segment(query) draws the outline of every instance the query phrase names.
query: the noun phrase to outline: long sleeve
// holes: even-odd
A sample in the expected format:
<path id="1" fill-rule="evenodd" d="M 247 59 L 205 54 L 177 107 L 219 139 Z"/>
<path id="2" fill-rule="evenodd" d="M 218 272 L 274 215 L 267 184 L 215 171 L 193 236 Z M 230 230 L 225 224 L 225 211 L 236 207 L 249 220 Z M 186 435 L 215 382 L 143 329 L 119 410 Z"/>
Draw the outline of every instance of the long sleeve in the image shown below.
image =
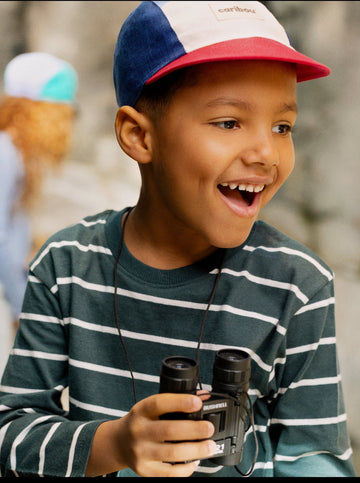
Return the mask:
<path id="1" fill-rule="evenodd" d="M 6 476 L 11 474 L 20 475 L 84 476 L 86 466 L 93 436 L 101 421 L 70 420 L 60 401 L 62 390 L 67 386 L 68 364 L 66 328 L 63 322 L 57 298 L 46 285 L 30 272 L 28 285 L 24 301 L 24 311 L 21 315 L 19 330 L 4 373 L 1 388 L 0 418 L 2 426 L 0 433 L 1 473 Z"/>
<path id="2" fill-rule="evenodd" d="M 273 405 L 270 426 L 274 450 L 274 476 L 316 476 L 320 477 L 335 476 L 354 476 L 351 460 L 351 450 L 346 427 L 346 416 L 337 355 L 334 316 L 334 302 L 333 284 L 331 280 L 306 304 L 296 312 L 289 326 L 286 337 L 286 361 L 277 377 L 279 382 Z"/>

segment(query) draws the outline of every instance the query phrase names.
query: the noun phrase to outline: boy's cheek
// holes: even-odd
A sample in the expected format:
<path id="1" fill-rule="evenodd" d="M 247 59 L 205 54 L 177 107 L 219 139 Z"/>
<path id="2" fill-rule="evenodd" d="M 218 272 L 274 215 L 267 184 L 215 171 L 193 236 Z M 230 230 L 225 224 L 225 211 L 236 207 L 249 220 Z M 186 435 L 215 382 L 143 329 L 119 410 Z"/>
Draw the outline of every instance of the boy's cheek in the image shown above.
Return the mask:
<path id="1" fill-rule="evenodd" d="M 282 166 L 280 166 L 278 170 L 278 174 L 275 185 L 275 191 L 277 191 L 289 177 L 291 174 L 294 168 L 294 161 L 290 160 Z"/>

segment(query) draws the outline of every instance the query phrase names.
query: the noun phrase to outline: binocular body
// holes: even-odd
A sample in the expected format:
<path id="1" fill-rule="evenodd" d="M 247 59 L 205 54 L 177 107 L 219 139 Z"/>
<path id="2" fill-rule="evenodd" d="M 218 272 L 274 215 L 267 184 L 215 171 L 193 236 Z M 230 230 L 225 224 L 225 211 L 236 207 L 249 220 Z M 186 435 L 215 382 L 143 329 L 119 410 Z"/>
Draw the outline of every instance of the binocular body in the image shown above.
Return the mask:
<path id="1" fill-rule="evenodd" d="M 246 421 L 248 413 L 247 405 L 248 399 L 247 393 L 249 386 L 251 358 L 246 352 L 234 349 L 222 349 L 216 353 L 213 371 L 212 390 L 209 394 L 209 398 L 204 401 L 200 411 L 193 413 L 171 413 L 164 415 L 161 419 L 175 419 L 208 420 L 214 424 L 215 430 L 212 439 L 217 443 L 217 453 L 209 460 L 216 464 L 226 466 L 233 466 L 238 464 L 242 458 Z M 162 363 L 159 392 L 185 393 L 196 394 L 196 390 L 199 380 L 199 368 L 194 360 L 184 357 L 175 356 L 164 359 Z"/>

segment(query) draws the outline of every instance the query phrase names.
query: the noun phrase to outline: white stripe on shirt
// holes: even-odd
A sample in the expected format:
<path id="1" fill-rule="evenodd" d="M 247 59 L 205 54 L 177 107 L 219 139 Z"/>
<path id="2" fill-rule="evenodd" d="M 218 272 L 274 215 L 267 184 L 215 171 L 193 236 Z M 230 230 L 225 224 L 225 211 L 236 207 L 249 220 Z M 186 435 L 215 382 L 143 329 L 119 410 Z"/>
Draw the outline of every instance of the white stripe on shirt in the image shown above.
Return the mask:
<path id="1" fill-rule="evenodd" d="M 270 423 L 273 424 L 281 424 L 287 426 L 305 426 L 338 424 L 340 422 L 346 421 L 347 417 L 345 413 L 335 417 L 320 418 L 298 419 L 285 419 L 271 418 Z"/>
<path id="2" fill-rule="evenodd" d="M 79 401 L 72 397 L 69 397 L 69 402 L 74 405 L 78 407 L 87 411 L 95 412 L 97 413 L 111 415 L 109 416 L 122 417 L 129 413 L 121 410 L 118 410 L 97 405 L 86 403 Z"/>
<path id="3" fill-rule="evenodd" d="M 16 470 L 16 452 L 17 448 L 22 442 L 26 437 L 30 430 L 35 426 L 42 423 L 47 420 L 54 416 L 52 415 L 45 415 L 47 416 L 42 416 L 33 421 L 26 427 L 21 431 L 15 439 L 12 446 L 10 456 L 10 469 L 12 470 Z"/>
<path id="4" fill-rule="evenodd" d="M 84 252 L 92 251 L 93 252 L 100 253 L 108 255 L 112 255 L 111 250 L 102 246 L 90 244 L 86 246 L 81 244 L 77 241 L 69 241 L 65 240 L 60 242 L 52 242 L 44 249 L 30 267 L 33 271 L 41 261 L 49 252 L 53 248 L 61 248 L 65 246 L 73 246 Z"/>
<path id="5" fill-rule="evenodd" d="M 303 307 L 297 311 L 294 315 L 295 316 L 308 311 L 315 310 L 321 308 L 326 307 L 332 304 L 335 304 L 335 299 L 334 297 L 330 297 L 330 298 L 316 302 L 313 303 Z"/>
<path id="6" fill-rule="evenodd" d="M 270 252 L 281 252 L 290 255 L 294 255 L 302 258 L 308 261 L 318 269 L 329 281 L 333 280 L 333 275 L 326 269 L 317 261 L 305 253 L 298 250 L 293 249 L 286 247 L 274 247 L 258 246 L 254 247 L 254 246 L 245 245 L 242 249 L 252 252 L 256 250 L 262 250 Z"/>
<path id="7" fill-rule="evenodd" d="M 321 454 L 330 454 L 330 455 L 342 460 L 348 460 L 351 456 L 353 453 L 351 448 L 348 448 L 345 452 L 339 455 L 340 454 L 334 454 L 327 451 L 319 451 L 309 452 L 294 456 L 290 456 L 278 454 L 275 455 L 275 460 L 278 461 L 295 461 L 301 458 Z"/>
<path id="8" fill-rule="evenodd" d="M 308 297 L 294 284 L 279 281 L 256 276 L 245 270 L 239 272 L 231 269 L 223 268 L 221 272 L 237 277 L 244 277 L 254 283 L 270 287 L 279 288 L 285 290 L 291 291 L 305 304 L 309 301 Z M 219 272 L 218 268 L 209 273 L 214 274 Z"/>
<path id="9" fill-rule="evenodd" d="M 70 448 L 68 462 L 67 470 L 65 476 L 66 477 L 70 477 L 72 472 L 75 454 L 76 444 L 77 446 L 77 441 L 82 429 L 88 423 L 84 423 L 78 427 L 73 435 L 73 437 Z"/>
<path id="10" fill-rule="evenodd" d="M 38 471 L 39 475 L 43 475 L 45 460 L 45 453 L 46 447 L 51 438 L 57 429 L 61 424 L 62 423 L 58 422 L 53 425 L 50 428 L 40 448 L 39 457 L 39 469 Z"/>

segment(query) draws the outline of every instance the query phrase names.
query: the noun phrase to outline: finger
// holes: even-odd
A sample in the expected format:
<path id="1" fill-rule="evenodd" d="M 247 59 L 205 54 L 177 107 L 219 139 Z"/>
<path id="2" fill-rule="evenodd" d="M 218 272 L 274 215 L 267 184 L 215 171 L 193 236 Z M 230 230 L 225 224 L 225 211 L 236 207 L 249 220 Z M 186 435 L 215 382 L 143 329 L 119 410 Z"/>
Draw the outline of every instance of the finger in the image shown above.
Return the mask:
<path id="1" fill-rule="evenodd" d="M 202 401 L 208 400 L 211 396 L 210 392 L 204 389 L 203 389 L 196 391 L 197 396 L 199 396 L 200 397 Z"/>
<path id="2" fill-rule="evenodd" d="M 182 463 L 176 464 L 155 462 L 148 464 L 144 470 L 138 475 L 142 476 L 155 477 L 186 477 L 191 476 L 201 461 L 197 460 L 186 463 Z"/>
<path id="3" fill-rule="evenodd" d="M 208 439 L 214 434 L 215 427 L 210 421 L 204 420 L 199 421 L 187 420 L 164 420 L 156 422 L 156 429 L 154 422 L 153 428 L 156 432 L 156 436 L 154 435 L 158 441 L 184 441 Z"/>
<path id="4" fill-rule="evenodd" d="M 162 393 L 150 396 L 138 403 L 138 409 L 142 411 L 145 417 L 148 417 L 152 419 L 156 419 L 161 415 L 174 412 L 179 412 L 192 413 L 200 410 L 202 406 L 202 401 L 197 395 L 186 394 Z"/>
<path id="5" fill-rule="evenodd" d="M 208 440 L 193 442 L 164 443 L 158 446 L 158 451 L 161 451 L 161 459 L 166 462 L 173 463 L 181 463 L 208 458 L 214 455 L 217 449 L 216 443 L 212 440 Z"/>
<path id="6" fill-rule="evenodd" d="M 164 462 L 164 467 L 170 467 L 171 475 L 173 477 L 187 477 L 192 475 L 192 474 L 200 463 L 200 460 L 196 460 L 188 463 L 180 463 L 175 465 L 165 464 Z M 168 468 L 167 471 L 169 471 Z"/>

